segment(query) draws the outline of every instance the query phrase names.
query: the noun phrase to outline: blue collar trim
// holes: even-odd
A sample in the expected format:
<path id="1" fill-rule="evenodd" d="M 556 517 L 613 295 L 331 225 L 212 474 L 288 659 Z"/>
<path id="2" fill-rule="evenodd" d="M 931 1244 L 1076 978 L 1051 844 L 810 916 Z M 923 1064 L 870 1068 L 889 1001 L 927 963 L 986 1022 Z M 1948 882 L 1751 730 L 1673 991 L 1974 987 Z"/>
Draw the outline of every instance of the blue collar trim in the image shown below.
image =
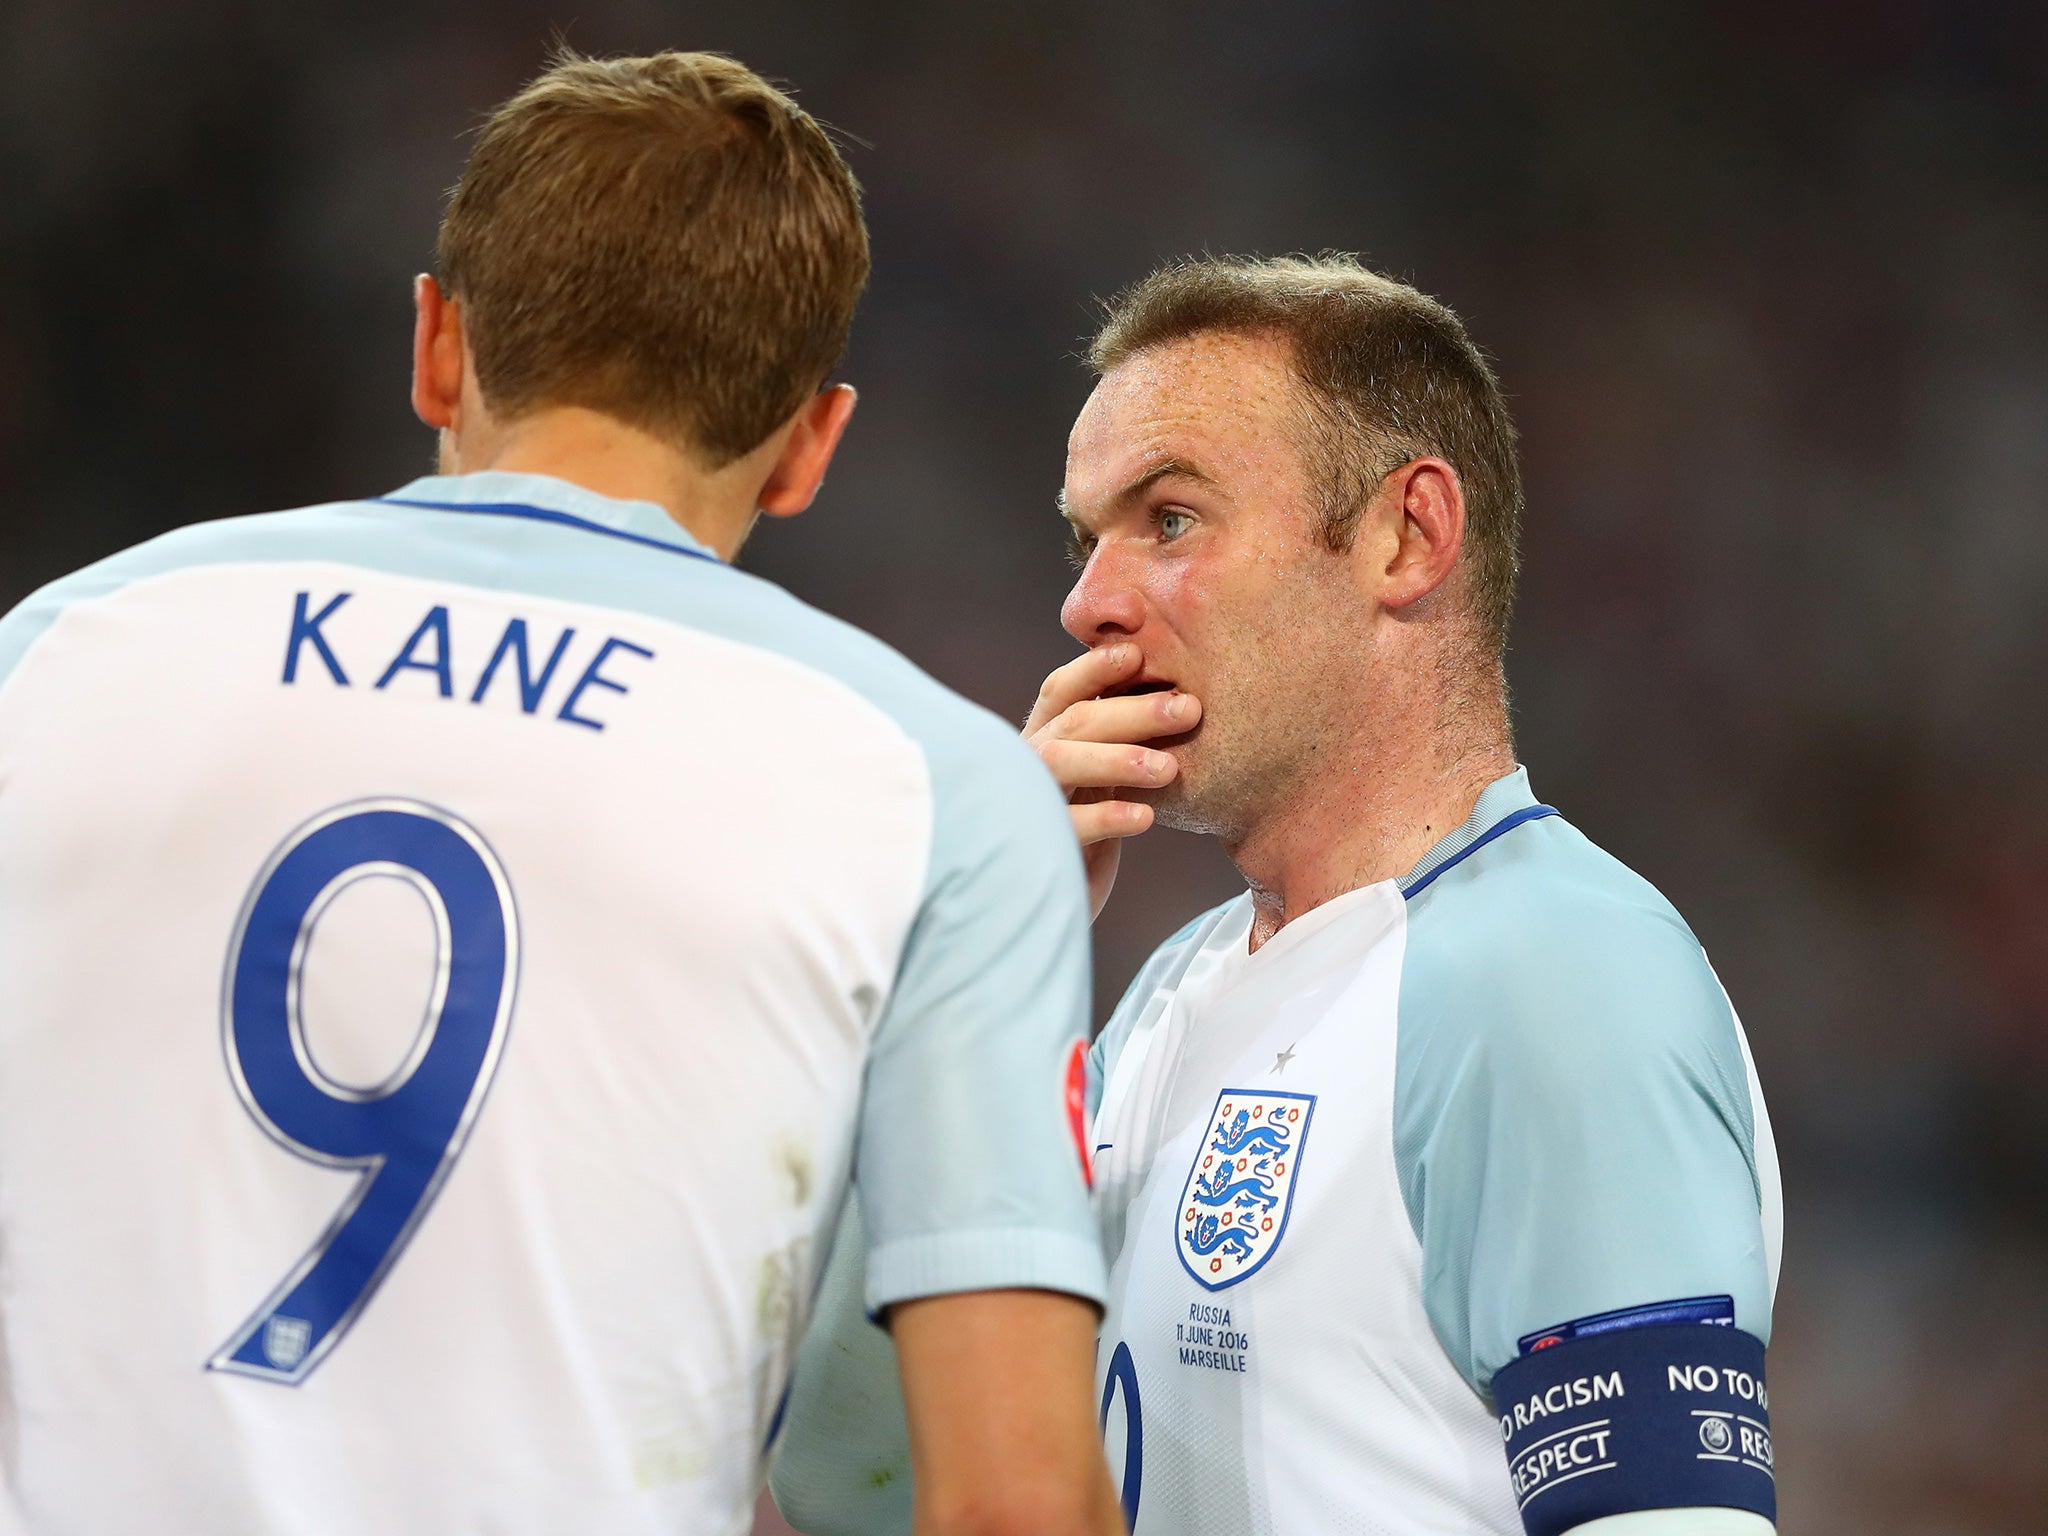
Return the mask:
<path id="1" fill-rule="evenodd" d="M 607 526 L 552 509 L 517 503 L 461 503 L 411 499 L 399 495 L 374 498 L 382 504 L 487 515 L 512 517 L 567 526 L 719 565 L 725 564 L 716 555 L 704 549 L 671 542 Z"/>
<path id="2" fill-rule="evenodd" d="M 1555 808 L 1541 803 L 1521 808 L 1502 818 L 1468 844 L 1403 891 L 1404 899 L 1412 900 L 1443 874 L 1491 842 L 1524 823 L 1562 814 Z"/>

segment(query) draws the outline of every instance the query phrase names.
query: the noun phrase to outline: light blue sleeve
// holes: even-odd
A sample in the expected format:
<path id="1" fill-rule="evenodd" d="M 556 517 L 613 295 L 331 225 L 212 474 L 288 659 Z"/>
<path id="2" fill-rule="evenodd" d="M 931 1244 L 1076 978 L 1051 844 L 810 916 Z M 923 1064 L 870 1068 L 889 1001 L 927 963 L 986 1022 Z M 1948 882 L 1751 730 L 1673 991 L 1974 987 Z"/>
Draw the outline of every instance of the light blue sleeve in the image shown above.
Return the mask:
<path id="1" fill-rule="evenodd" d="M 1402 987 L 1394 1146 L 1403 1195 L 1422 1250 L 1425 1305 L 1439 1340 L 1468 1381 L 1484 1395 L 1525 1334 L 1600 1312 L 1698 1295 L 1732 1295 L 1738 1327 L 1768 1341 L 1770 1299 L 1748 1079 L 1732 1011 L 1694 936 L 1659 894 L 1558 819 L 1534 822 L 1448 873 L 1414 900 Z"/>
<path id="2" fill-rule="evenodd" d="M 1006 725 L 981 711 L 961 712 L 962 728 L 925 744 L 934 782 L 935 830 L 927 892 L 869 1056 L 854 1174 L 867 1241 L 865 1302 L 872 1313 L 905 1299 L 977 1289 L 1033 1286 L 1102 1300 L 1106 1278 L 1065 1089 L 1072 1057 L 1085 1035 L 1090 980 L 1086 886 L 1063 800 L 1046 769 Z"/>
<path id="3" fill-rule="evenodd" d="M 806 1536 L 910 1536 L 912 1514 L 912 1486 L 906 1415 L 892 1340 L 866 1313 L 866 1241 L 856 1208 L 850 1202 L 837 1235 L 812 1319 L 797 1360 L 769 1486 L 785 1520 Z"/>

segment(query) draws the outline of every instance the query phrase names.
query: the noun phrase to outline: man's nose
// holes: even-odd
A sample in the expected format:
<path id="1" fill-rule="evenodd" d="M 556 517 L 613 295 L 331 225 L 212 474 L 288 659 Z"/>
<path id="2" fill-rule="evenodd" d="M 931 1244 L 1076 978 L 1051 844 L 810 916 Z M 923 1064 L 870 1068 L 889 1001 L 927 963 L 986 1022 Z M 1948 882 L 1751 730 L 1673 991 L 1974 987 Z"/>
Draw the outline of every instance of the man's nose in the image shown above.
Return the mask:
<path id="1" fill-rule="evenodd" d="M 1143 596 L 1120 568 L 1113 551 L 1105 544 L 1096 547 L 1062 606 L 1061 619 L 1066 632 L 1085 645 L 1093 646 L 1112 639 L 1136 634 L 1144 622 Z"/>

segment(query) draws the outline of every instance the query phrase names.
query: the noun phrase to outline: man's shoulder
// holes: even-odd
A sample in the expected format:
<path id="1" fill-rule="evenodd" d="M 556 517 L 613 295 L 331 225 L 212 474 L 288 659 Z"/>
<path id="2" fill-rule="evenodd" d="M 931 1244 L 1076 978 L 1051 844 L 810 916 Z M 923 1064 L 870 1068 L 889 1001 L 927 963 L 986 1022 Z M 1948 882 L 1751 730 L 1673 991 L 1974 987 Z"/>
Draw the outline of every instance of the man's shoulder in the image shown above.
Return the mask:
<path id="1" fill-rule="evenodd" d="M 217 567 L 323 564 L 609 609 L 680 625 L 781 659 L 846 687 L 890 719 L 922 748 L 937 777 L 994 761 L 1018 772 L 1016 732 L 997 717 L 946 687 L 880 639 L 799 599 L 773 582 L 679 547 L 657 549 L 591 529 L 471 515 L 461 510 L 397 506 L 376 497 L 193 523 L 104 558 L 36 590 L 0 621 L 0 682 L 66 610 L 156 578 Z"/>
<path id="2" fill-rule="evenodd" d="M 1559 814 L 1526 821 L 1448 870 L 1408 900 L 1409 964 L 1455 958 L 1436 979 L 1455 988 L 1503 989 L 1630 962 L 1703 966 L 1699 942 L 1675 908 L 1652 883 L 1586 837 Z"/>
<path id="3" fill-rule="evenodd" d="M 313 514 L 331 509 L 324 507 L 226 518 L 181 526 L 106 556 L 39 587 L 0 617 L 0 682 L 4 682 L 33 645 L 69 608 L 113 595 L 137 583 L 196 567 L 266 560 L 265 547 Z"/>
<path id="4" fill-rule="evenodd" d="M 1197 952 L 1215 935 L 1232 912 L 1246 903 L 1248 897 L 1239 893 L 1194 916 L 1160 943 L 1148 958 L 1147 968 L 1183 963 Z"/>
<path id="5" fill-rule="evenodd" d="M 1411 899 L 1401 1009 L 1404 1046 L 1464 1042 L 1536 1072 L 1600 1051 L 1649 1056 L 1706 1045 L 1717 1052 L 1735 1049 L 1731 1010 L 1699 942 L 1674 907 L 1650 882 L 1591 841 L 1559 815 L 1525 821 L 1444 873 Z"/>
<path id="6" fill-rule="evenodd" d="M 1162 990 L 1171 990 L 1186 973 L 1193 961 L 1213 942 L 1220 942 L 1219 936 L 1235 914 L 1248 903 L 1248 897 L 1240 894 L 1198 914 L 1172 933 L 1153 950 L 1127 990 L 1119 1015 L 1132 1005 L 1141 1007 L 1146 998 Z"/>
<path id="7" fill-rule="evenodd" d="M 1776 1197 L 1776 1176 L 1734 1012 L 1697 940 L 1672 906 L 1651 884 L 1552 813 L 1524 820 L 1415 893 L 1400 988 L 1393 1113 L 1393 1156 L 1405 1207 L 1425 1257 L 1425 1302 L 1438 1337 L 1473 1387 L 1484 1392 L 1527 1331 L 1555 1321 L 1668 1297 L 1731 1293 L 1744 1329 L 1768 1333 L 1767 1210 Z"/>
<path id="8" fill-rule="evenodd" d="M 1141 967 L 1098 1036 L 1094 1050 L 1098 1069 L 1107 1070 L 1153 999 L 1173 992 L 1195 959 L 1248 899 L 1240 894 L 1195 916 L 1159 944 Z"/>

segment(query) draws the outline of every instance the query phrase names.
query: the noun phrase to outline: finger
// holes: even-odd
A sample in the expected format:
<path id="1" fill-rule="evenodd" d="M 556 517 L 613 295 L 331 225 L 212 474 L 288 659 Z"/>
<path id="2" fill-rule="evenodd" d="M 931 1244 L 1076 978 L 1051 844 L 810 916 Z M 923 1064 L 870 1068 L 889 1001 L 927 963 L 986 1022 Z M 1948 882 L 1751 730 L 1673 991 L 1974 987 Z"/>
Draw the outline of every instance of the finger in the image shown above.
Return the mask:
<path id="1" fill-rule="evenodd" d="M 1201 704 L 1194 696 L 1176 691 L 1094 698 L 1073 704 L 1049 721 L 1034 738 L 1034 745 L 1045 739 L 1094 742 L 1136 742 L 1189 730 L 1201 720 Z"/>
<path id="2" fill-rule="evenodd" d="M 1138 647 L 1125 641 L 1091 649 L 1048 674 L 1023 729 L 1026 736 L 1032 735 L 1074 703 L 1094 697 L 1135 673 L 1143 662 Z"/>
<path id="3" fill-rule="evenodd" d="M 1085 847 L 1142 833 L 1153 824 L 1154 809 L 1146 804 L 1112 799 L 1070 806 L 1070 815 L 1077 839 Z"/>
<path id="4" fill-rule="evenodd" d="M 1109 787 L 1155 788 L 1170 782 L 1177 773 L 1177 761 L 1168 753 L 1130 744 L 1107 744 L 1061 741 L 1049 741 L 1036 744 L 1040 756 L 1065 791 Z"/>

